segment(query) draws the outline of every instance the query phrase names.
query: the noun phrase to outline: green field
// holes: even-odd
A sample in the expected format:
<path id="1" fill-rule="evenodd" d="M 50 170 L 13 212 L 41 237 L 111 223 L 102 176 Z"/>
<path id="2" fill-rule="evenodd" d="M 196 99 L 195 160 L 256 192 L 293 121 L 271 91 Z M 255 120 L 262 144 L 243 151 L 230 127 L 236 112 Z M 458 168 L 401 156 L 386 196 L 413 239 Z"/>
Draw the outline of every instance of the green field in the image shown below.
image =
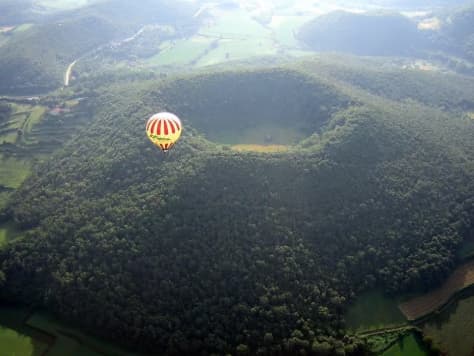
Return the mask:
<path id="1" fill-rule="evenodd" d="M 276 124 L 268 123 L 262 123 L 262 124 L 252 128 L 245 129 L 240 131 L 234 130 L 215 130 L 206 132 L 205 137 L 212 141 L 220 143 L 233 145 L 246 144 L 258 144 L 263 145 L 267 144 L 278 145 L 287 145 L 291 146 L 295 144 L 305 136 L 302 133 L 293 128 L 283 127 Z M 271 142 L 265 142 L 265 137 L 271 136 Z"/>
<path id="2" fill-rule="evenodd" d="M 414 333 L 410 333 L 397 341 L 398 342 L 380 355 L 383 356 L 426 356 L 431 355 L 427 349 L 419 338 Z"/>
<path id="3" fill-rule="evenodd" d="M 195 65 L 199 67 L 217 64 L 224 62 L 262 56 L 276 55 L 283 48 L 295 49 L 299 46 L 293 35 L 293 30 L 300 25 L 304 18 L 285 17 L 276 23 L 273 29 L 263 26 L 252 18 L 247 12 L 240 10 L 231 12 L 225 12 L 215 17 L 214 22 L 200 29 L 197 35 L 190 38 L 170 41 L 165 41 L 160 47 L 160 53 L 146 60 L 145 64 L 152 66 L 168 66 Z"/>
<path id="4" fill-rule="evenodd" d="M 427 322 L 423 327 L 423 333 L 428 337 L 432 339 L 435 345 L 445 352 L 450 355 L 463 356 L 470 356 L 474 350 L 474 295 L 460 300 L 446 309 L 438 316 Z"/>
<path id="5" fill-rule="evenodd" d="M 0 185 L 7 188 L 14 189 L 18 188 L 21 184 L 28 176 L 30 173 L 31 167 L 31 163 L 28 161 L 11 157 L 5 157 L 0 154 Z"/>
<path id="6" fill-rule="evenodd" d="M 55 337 L 55 341 L 53 345 L 45 356 L 62 356 L 66 355 L 75 356 L 84 356 L 82 355 L 94 356 L 99 355 L 130 356 L 137 355 L 123 350 L 111 344 L 94 337 L 85 334 L 76 328 L 71 327 L 59 321 L 47 313 L 38 312 L 30 316 L 26 322 L 28 326 L 39 329 Z"/>
<path id="7" fill-rule="evenodd" d="M 146 64 L 153 66 L 185 65 L 189 64 L 200 56 L 205 53 L 206 49 L 208 49 L 212 41 L 211 39 L 200 36 L 195 36 L 189 39 L 182 39 L 174 41 L 165 41 L 160 47 L 160 52 L 147 60 Z"/>
<path id="8" fill-rule="evenodd" d="M 2 344 L 1 355 L 10 356 L 16 355 L 21 356 L 37 356 L 44 355 L 49 348 L 49 344 L 52 340 L 47 336 L 26 327 L 22 323 L 23 319 L 28 315 L 28 311 L 20 308 L 1 306 L 0 309 L 0 346 Z"/>
<path id="9" fill-rule="evenodd" d="M 218 41 L 218 46 L 214 49 L 210 51 L 198 61 L 197 66 L 207 66 L 233 60 L 240 60 L 248 58 L 273 55 L 277 54 L 277 48 L 271 38 L 250 38 L 246 39 L 223 39 Z"/>
<path id="10" fill-rule="evenodd" d="M 346 318 L 347 328 L 353 332 L 359 332 L 403 325 L 407 322 L 398 308 L 398 300 L 384 296 L 381 291 L 371 291 L 360 295 L 350 307 L 346 314 Z"/>
<path id="11" fill-rule="evenodd" d="M 0 126 L 0 143 L 10 143 L 14 144 L 16 143 L 30 133 L 33 126 L 39 123 L 45 112 L 46 108 L 42 106 L 19 105 L 11 103 L 12 113 L 8 121 Z M 23 136 L 19 137 L 18 130 L 23 130 Z"/>

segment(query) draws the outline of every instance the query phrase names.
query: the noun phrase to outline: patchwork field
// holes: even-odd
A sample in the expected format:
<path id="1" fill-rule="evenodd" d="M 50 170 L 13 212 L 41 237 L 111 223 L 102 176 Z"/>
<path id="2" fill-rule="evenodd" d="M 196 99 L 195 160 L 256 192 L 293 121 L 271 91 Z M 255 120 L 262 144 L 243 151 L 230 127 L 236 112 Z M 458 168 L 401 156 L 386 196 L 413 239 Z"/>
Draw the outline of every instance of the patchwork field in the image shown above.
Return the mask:
<path id="1" fill-rule="evenodd" d="M 432 319 L 423 326 L 423 332 L 425 337 L 429 337 L 438 348 L 448 355 L 463 356 L 470 356 L 474 354 L 474 295 L 466 298 L 462 299 L 450 306 L 439 315 Z"/>
<path id="2" fill-rule="evenodd" d="M 400 326 L 405 324 L 405 319 L 397 307 L 398 300 L 384 296 L 382 292 L 377 290 L 365 293 L 358 297 L 347 312 L 345 317 L 346 319 L 347 327 L 350 331 L 355 333 L 392 327 Z"/>
<path id="3" fill-rule="evenodd" d="M 161 44 L 159 53 L 144 62 L 149 66 L 170 66 L 193 65 L 200 67 L 236 60 L 280 54 L 299 55 L 308 53 L 300 50 L 300 44 L 293 34 L 310 18 L 306 16 L 274 16 L 269 24 L 262 24 L 249 13 L 243 10 L 235 11 L 217 11 L 212 20 L 206 23 L 195 36 L 185 39 L 166 41 Z"/>
<path id="4" fill-rule="evenodd" d="M 399 307 L 402 312 L 408 320 L 416 320 L 429 314 L 439 309 L 447 303 L 458 292 L 474 284 L 474 261 L 471 261 L 460 267 L 455 271 L 441 287 L 433 291 L 400 304 Z"/>

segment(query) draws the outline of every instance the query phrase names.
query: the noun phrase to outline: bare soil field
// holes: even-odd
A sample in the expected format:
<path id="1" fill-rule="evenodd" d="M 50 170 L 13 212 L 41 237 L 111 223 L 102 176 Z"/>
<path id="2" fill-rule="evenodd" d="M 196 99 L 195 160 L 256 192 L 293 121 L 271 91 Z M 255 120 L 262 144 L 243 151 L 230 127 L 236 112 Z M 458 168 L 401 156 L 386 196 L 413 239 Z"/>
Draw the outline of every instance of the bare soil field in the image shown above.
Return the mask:
<path id="1" fill-rule="evenodd" d="M 446 304 L 455 294 L 468 287 L 474 285 L 474 261 L 471 261 L 455 270 L 452 274 L 441 287 L 431 292 L 412 299 L 400 304 L 399 307 L 402 312 L 408 320 L 416 320 L 437 310 Z"/>

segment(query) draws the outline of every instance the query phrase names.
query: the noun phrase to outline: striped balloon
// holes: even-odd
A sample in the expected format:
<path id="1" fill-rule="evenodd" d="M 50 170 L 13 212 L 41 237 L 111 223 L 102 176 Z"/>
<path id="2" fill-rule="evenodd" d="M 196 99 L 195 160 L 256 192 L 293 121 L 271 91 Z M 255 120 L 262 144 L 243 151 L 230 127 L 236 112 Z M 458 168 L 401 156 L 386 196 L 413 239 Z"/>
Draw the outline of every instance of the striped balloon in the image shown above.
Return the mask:
<path id="1" fill-rule="evenodd" d="M 171 113 L 167 112 L 159 112 L 161 113 L 154 114 L 148 121 L 146 125 L 146 132 L 149 139 L 164 152 L 167 152 L 175 143 L 179 138 L 181 134 L 182 128 L 181 122 L 179 118 L 175 115 Z"/>

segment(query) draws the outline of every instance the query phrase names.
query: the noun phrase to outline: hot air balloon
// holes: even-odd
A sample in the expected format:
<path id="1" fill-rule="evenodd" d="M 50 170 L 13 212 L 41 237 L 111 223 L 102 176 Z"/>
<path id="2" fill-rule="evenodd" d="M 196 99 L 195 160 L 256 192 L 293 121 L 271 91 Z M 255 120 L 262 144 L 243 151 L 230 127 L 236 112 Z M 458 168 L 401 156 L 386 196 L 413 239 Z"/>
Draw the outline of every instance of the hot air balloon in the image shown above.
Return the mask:
<path id="1" fill-rule="evenodd" d="M 167 112 L 162 112 L 155 114 L 147 121 L 146 128 L 146 132 L 149 139 L 165 153 L 172 147 L 179 138 L 181 134 L 182 128 L 181 122 L 179 118 L 175 115 L 171 113 Z"/>

